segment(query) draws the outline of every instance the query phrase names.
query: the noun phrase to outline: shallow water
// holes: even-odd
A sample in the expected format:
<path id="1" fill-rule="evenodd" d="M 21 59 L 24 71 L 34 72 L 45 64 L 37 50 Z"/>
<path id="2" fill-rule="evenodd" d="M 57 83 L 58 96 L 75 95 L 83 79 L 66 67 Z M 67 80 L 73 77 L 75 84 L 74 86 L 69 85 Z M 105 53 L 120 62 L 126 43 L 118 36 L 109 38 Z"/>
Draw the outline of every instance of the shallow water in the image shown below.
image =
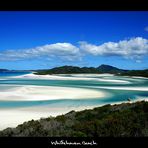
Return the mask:
<path id="1" fill-rule="evenodd" d="M 16 76 L 24 74 L 25 73 L 14 74 L 16 73 L 7 74 L 6 75 L 2 74 L 0 76 L 0 93 L 5 92 L 6 92 L 11 89 L 16 88 L 16 89 L 23 86 L 54 86 L 72 88 L 85 88 L 98 91 L 102 91 L 102 92 L 106 93 L 106 95 L 100 98 L 101 97 L 95 98 L 91 97 L 86 99 L 69 99 L 60 99 L 60 98 L 55 100 L 51 98 L 48 100 L 37 100 L 31 101 L 30 99 L 28 102 L 26 97 L 26 101 L 19 100 L 15 101 L 1 100 L 2 98 L 0 100 L 0 108 L 16 108 L 20 107 L 37 106 L 42 106 L 47 105 L 50 107 L 77 107 L 94 106 L 98 106 L 111 103 L 117 103 L 127 101 L 128 98 L 132 99 L 130 100 L 135 100 L 139 98 L 146 99 L 148 99 L 148 91 L 142 89 L 144 88 L 148 89 L 148 79 L 142 78 L 136 78 L 119 76 L 107 75 L 101 75 L 97 74 L 93 75 L 86 75 L 88 74 L 78 75 L 75 74 L 71 75 L 60 75 L 60 77 L 67 78 L 69 79 L 58 79 L 38 79 L 23 77 L 18 78 L 14 76 Z M 131 90 L 130 88 L 135 89 L 133 88 L 137 88 L 137 90 Z M 84 79 L 78 79 L 80 78 L 86 78 Z M 113 90 L 112 87 L 116 87 Z M 70 79 L 71 78 L 76 78 L 74 79 Z M 89 79 L 92 78 L 94 79 Z"/>

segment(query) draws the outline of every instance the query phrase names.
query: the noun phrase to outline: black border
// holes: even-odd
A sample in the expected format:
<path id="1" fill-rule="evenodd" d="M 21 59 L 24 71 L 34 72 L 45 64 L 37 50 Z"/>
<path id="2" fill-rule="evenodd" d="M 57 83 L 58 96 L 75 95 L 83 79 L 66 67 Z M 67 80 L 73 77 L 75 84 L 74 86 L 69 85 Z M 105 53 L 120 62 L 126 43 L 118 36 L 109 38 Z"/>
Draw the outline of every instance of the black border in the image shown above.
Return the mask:
<path id="1" fill-rule="evenodd" d="M 9 11 L 13 10 L 28 11 L 51 11 L 61 11 L 65 10 L 72 11 L 85 11 L 99 11 L 97 10 L 110 11 L 114 10 L 121 11 L 129 11 L 133 10 L 138 11 L 142 10 L 144 11 L 148 10 L 148 4 L 147 0 L 1 0 L 0 3 L 0 10 Z"/>
<path id="2" fill-rule="evenodd" d="M 133 148 L 136 147 L 140 148 L 145 147 L 148 145 L 148 138 L 146 137 L 139 137 L 135 138 L 131 137 L 127 138 L 115 137 L 108 137 L 90 138 L 84 138 L 60 137 L 1 137 L 0 140 L 0 146 L 1 148 L 10 147 L 18 148 L 27 147 L 25 148 L 34 147 L 46 148 L 55 147 L 90 147 L 88 148 L 95 147 L 99 148 L 110 147 L 116 148 L 125 147 L 129 147 Z M 81 144 L 82 145 L 68 144 L 64 144 L 62 143 L 66 143 L 67 140 L 67 143 L 81 143 Z M 62 144 L 59 144 L 55 145 L 51 143 L 57 141 Z M 82 144 L 84 141 L 86 143 L 84 144 Z M 86 144 L 87 142 L 89 144 Z M 64 142 L 61 142 L 62 141 Z"/>
<path id="3" fill-rule="evenodd" d="M 0 10 L 3 11 L 148 11 L 148 3 L 144 0 L 91 0 L 8 0 L 1 0 L 0 3 Z M 96 147 L 100 148 L 107 147 L 111 147 L 118 148 L 123 146 L 126 147 L 143 147 L 148 144 L 148 137 L 128 138 L 118 138 L 120 137 L 115 138 L 111 137 L 88 138 L 56 137 L 0 137 L 0 147 L 2 148 L 9 147 L 13 147 L 17 148 L 26 147 L 26 148 L 31 147 L 38 147 L 43 148 L 67 146 L 68 147 L 72 147 L 68 145 L 56 145 L 56 146 L 51 144 L 51 141 L 60 141 L 62 140 L 72 142 L 80 142 L 85 141 L 87 142 L 94 141 L 98 144 L 96 145 L 83 145 L 83 147 Z M 71 145 L 75 148 L 77 146 Z"/>

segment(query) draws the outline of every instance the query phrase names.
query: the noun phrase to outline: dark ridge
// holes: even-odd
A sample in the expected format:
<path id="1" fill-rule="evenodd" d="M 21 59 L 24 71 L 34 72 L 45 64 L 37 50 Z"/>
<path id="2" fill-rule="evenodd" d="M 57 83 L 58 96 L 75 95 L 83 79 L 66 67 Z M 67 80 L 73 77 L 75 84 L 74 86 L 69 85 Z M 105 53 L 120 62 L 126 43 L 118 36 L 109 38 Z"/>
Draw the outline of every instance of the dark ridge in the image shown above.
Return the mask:
<path id="1" fill-rule="evenodd" d="M 37 70 L 37 74 L 68 74 L 77 73 L 75 74 L 80 73 L 99 73 L 97 74 L 102 73 L 111 73 L 115 74 L 120 73 L 128 71 L 126 70 L 118 69 L 118 68 L 108 65 L 106 65 L 102 64 L 102 65 L 96 68 L 94 67 L 83 67 L 73 66 L 69 66 L 65 65 L 67 66 L 56 67 L 51 69 L 45 70 Z"/>
<path id="2" fill-rule="evenodd" d="M 122 73 L 127 71 L 129 70 L 125 70 L 121 69 L 108 65 L 103 64 L 101 65 L 97 68 L 100 73 L 114 73 L 112 74 L 117 73 Z"/>
<path id="3" fill-rule="evenodd" d="M 0 69 L 0 72 L 6 72 L 10 70 L 7 69 Z"/>
<path id="4" fill-rule="evenodd" d="M 29 72 L 34 72 L 34 73 L 39 75 L 54 74 L 78 74 L 85 73 L 96 74 L 109 73 L 117 75 L 128 76 L 137 76 L 148 77 L 148 69 L 142 70 L 127 70 L 121 69 L 108 65 L 103 64 L 97 67 L 98 68 L 92 67 L 86 67 L 70 66 L 65 65 L 67 66 L 56 67 L 51 69 L 32 70 L 14 70 L 0 69 L 0 72 L 22 72 L 20 71 Z"/>

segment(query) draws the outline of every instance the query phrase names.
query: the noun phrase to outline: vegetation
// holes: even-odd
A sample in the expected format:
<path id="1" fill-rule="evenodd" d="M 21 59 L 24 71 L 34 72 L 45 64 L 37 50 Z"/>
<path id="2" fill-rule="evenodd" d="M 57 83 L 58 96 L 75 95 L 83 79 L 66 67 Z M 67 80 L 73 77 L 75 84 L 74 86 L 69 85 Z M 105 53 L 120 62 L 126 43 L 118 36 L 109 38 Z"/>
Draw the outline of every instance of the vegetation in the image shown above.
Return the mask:
<path id="1" fill-rule="evenodd" d="M 137 76 L 148 77 L 148 69 L 144 70 L 131 70 L 124 73 L 121 73 L 121 75 L 130 76 Z"/>
<path id="2" fill-rule="evenodd" d="M 36 74 L 42 75 L 47 74 L 68 74 L 77 73 L 75 74 L 80 73 L 116 73 L 123 72 L 126 70 L 119 69 L 115 67 L 107 65 L 102 65 L 96 68 L 92 67 L 82 67 L 82 68 L 74 66 L 66 66 L 58 67 L 47 70 L 38 70 Z"/>
<path id="3" fill-rule="evenodd" d="M 98 72 L 95 68 L 91 68 L 90 66 L 90 68 L 84 67 L 82 68 L 74 66 L 64 66 L 60 67 L 57 67 L 52 69 L 46 70 L 41 70 L 36 73 L 41 75 L 48 74 L 64 74 L 79 73 L 98 73 Z"/>
<path id="4" fill-rule="evenodd" d="M 43 137 L 41 136 L 58 137 L 111 137 L 109 136 L 116 137 L 139 137 L 148 136 L 148 102 L 142 101 L 141 102 L 131 103 L 124 103 L 117 105 L 106 105 L 102 107 L 98 107 L 93 109 L 94 110 L 86 110 L 78 112 L 72 111 L 64 115 L 61 115 L 54 118 L 55 117 L 50 117 L 45 119 L 41 119 L 38 121 L 31 120 L 31 121 L 23 123 L 15 128 L 8 128 L 0 132 L 0 137 L 4 136 L 6 137 L 10 136 L 14 137 L 27 136 L 36 136 Z"/>
<path id="5" fill-rule="evenodd" d="M 53 74 L 77 74 L 86 73 L 90 73 L 94 74 L 93 73 L 97 74 L 108 73 L 124 76 L 137 76 L 148 77 L 148 69 L 142 70 L 125 70 L 121 69 L 108 65 L 103 64 L 101 65 L 100 66 L 95 68 L 96 67 L 84 67 L 70 66 L 66 66 L 56 67 L 51 69 L 35 70 L 14 70 L 0 69 L 0 72 L 29 72 L 33 71 L 35 75 L 36 74 L 40 75 Z"/>
<path id="6" fill-rule="evenodd" d="M 124 76 L 137 76 L 148 77 L 148 69 L 144 70 L 126 70 L 120 69 L 109 65 L 105 65 L 104 64 L 100 65 L 100 66 L 96 68 L 92 67 L 82 67 L 82 68 L 74 66 L 66 66 L 56 67 L 51 69 L 41 70 L 37 70 L 35 74 L 41 75 L 50 74 L 70 74 L 91 73 L 96 73 L 100 74 L 104 73 L 108 73 Z"/>
<path id="7" fill-rule="evenodd" d="M 127 72 L 129 70 L 125 70 L 121 69 L 108 65 L 103 64 L 101 65 L 97 68 L 100 73 L 110 73 L 114 74 Z"/>

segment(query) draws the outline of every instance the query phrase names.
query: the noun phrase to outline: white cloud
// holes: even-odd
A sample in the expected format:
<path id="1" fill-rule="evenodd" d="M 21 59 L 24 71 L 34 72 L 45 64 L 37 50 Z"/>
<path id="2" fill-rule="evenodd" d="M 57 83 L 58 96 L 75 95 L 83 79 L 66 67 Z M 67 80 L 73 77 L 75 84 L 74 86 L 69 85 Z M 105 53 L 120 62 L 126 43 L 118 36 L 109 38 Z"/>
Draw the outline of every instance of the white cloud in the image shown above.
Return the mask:
<path id="1" fill-rule="evenodd" d="M 20 60 L 33 58 L 37 58 L 42 57 L 44 56 L 48 58 L 52 58 L 56 57 L 61 59 L 70 60 L 76 59 L 80 58 L 80 55 L 79 48 L 69 43 L 57 43 L 55 44 L 49 44 L 42 46 L 37 47 L 28 49 L 10 50 L 5 50 L 4 52 L 0 52 L 0 60 L 2 61 L 7 60 L 11 61 L 14 60 Z"/>
<path id="2" fill-rule="evenodd" d="M 135 37 L 137 38 L 132 38 L 128 40 L 124 40 L 117 42 L 108 42 L 100 45 L 96 45 L 90 44 L 86 42 L 80 42 L 80 49 L 83 50 L 89 54 L 91 54 L 95 56 L 121 56 L 128 59 L 137 59 L 139 60 L 143 56 L 148 54 L 148 40 L 141 37 Z"/>
<path id="3" fill-rule="evenodd" d="M 0 61 L 10 61 L 34 59 L 40 59 L 44 58 L 48 60 L 53 62 L 52 60 L 56 58 L 59 60 L 66 61 L 81 61 L 83 57 L 83 56 L 87 56 L 87 54 L 89 54 L 95 56 L 118 56 L 123 57 L 127 59 L 131 59 L 136 61 L 137 62 L 141 62 L 144 55 L 148 55 L 148 40 L 141 37 L 135 37 L 137 38 L 133 38 L 124 40 L 117 42 L 107 42 L 100 45 L 96 45 L 85 42 L 79 42 L 79 46 L 75 46 L 70 43 L 62 43 L 48 44 L 43 46 L 39 46 L 34 48 L 27 49 L 7 50 L 1 51 L 0 54 Z"/>

